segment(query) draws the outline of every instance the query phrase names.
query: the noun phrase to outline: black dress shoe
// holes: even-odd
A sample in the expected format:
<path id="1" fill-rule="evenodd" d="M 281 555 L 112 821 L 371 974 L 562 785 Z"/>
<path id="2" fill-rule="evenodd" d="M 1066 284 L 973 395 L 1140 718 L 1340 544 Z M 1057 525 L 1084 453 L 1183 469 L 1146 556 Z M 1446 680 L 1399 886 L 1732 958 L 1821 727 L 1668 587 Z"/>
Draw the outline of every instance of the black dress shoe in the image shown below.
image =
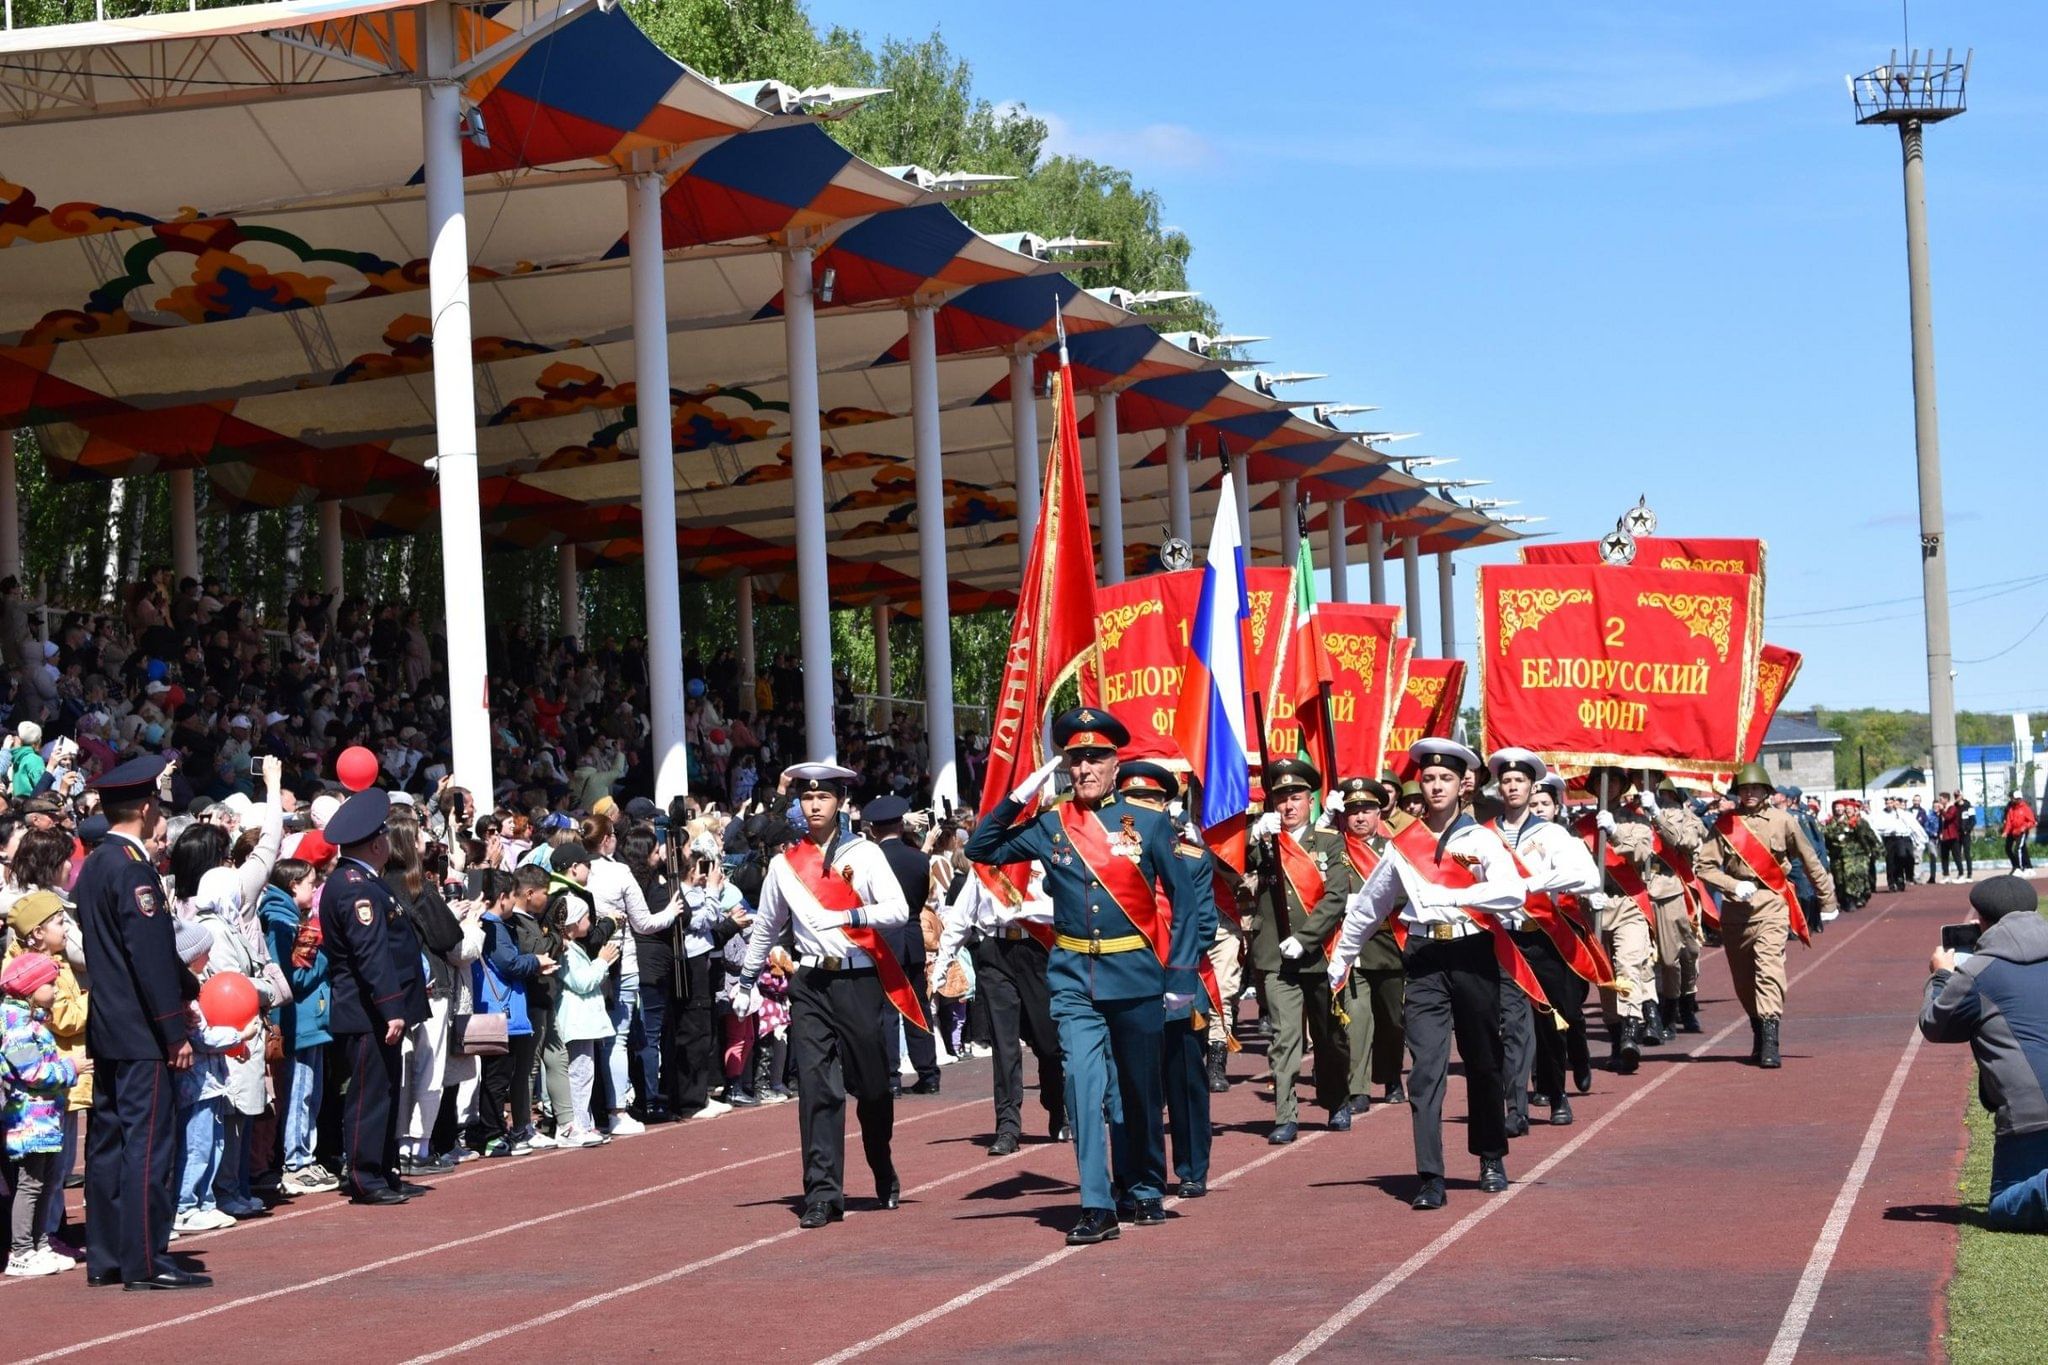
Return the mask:
<path id="1" fill-rule="evenodd" d="M 1136 1219 L 1138 1212 L 1138 1206 L 1135 1200 L 1118 1197 L 1115 1207 L 1116 1218 L 1120 1222 L 1130 1222 Z"/>
<path id="2" fill-rule="evenodd" d="M 1285 1145 L 1294 1142 L 1297 1136 L 1298 1126 L 1296 1122 L 1287 1122 L 1276 1125 L 1269 1134 L 1268 1141 L 1270 1145 Z"/>
<path id="3" fill-rule="evenodd" d="M 1442 1209 L 1446 1202 L 1445 1188 L 1442 1177 L 1424 1177 L 1421 1187 L 1411 1200 L 1411 1208 L 1420 1211 L 1432 1211 Z"/>
<path id="4" fill-rule="evenodd" d="M 1001 1157 L 1015 1154 L 1019 1149 L 1019 1139 L 1017 1134 L 1006 1132 L 1000 1132 L 987 1149 L 988 1156 Z"/>
<path id="5" fill-rule="evenodd" d="M 921 1078 L 917 1083 L 909 1088 L 906 1093 L 917 1095 L 935 1095 L 940 1093 L 940 1081 L 938 1077 Z"/>
<path id="6" fill-rule="evenodd" d="M 843 1210 L 837 1206 L 822 1204 L 815 1204 L 806 1208 L 800 1220 L 799 1227 L 805 1229 L 815 1229 L 824 1227 L 829 1223 L 843 1221 Z"/>
<path id="7" fill-rule="evenodd" d="M 1048 1128 L 1050 1140 L 1063 1143 L 1071 1143 L 1074 1139 L 1073 1128 L 1063 1120 L 1050 1123 Z"/>
<path id="8" fill-rule="evenodd" d="M 1115 1212 L 1109 1209 L 1083 1208 L 1080 1220 L 1067 1233 L 1065 1239 L 1067 1246 L 1091 1245 L 1115 1239 L 1121 1235 Z"/>
<path id="9" fill-rule="evenodd" d="M 214 1283 L 210 1276 L 173 1268 L 166 1268 L 145 1279 L 126 1282 L 125 1288 L 127 1292 L 164 1290 L 200 1289 L 211 1287 Z"/>
<path id="10" fill-rule="evenodd" d="M 1179 1185 L 1177 1191 L 1177 1196 L 1182 1199 L 1188 1199 L 1204 1197 L 1207 1193 L 1206 1182 L 1202 1180 L 1182 1180 Z"/>
<path id="11" fill-rule="evenodd" d="M 1482 1159 L 1479 1187 L 1482 1193 L 1499 1193 L 1505 1191 L 1510 1183 L 1505 1172 L 1504 1161 L 1500 1159 Z"/>
<path id="12" fill-rule="evenodd" d="M 1574 1087 L 1579 1094 L 1583 1095 L 1589 1093 L 1593 1085 L 1593 1072 L 1589 1061 L 1586 1065 L 1574 1066 L 1572 1078 Z"/>
<path id="13" fill-rule="evenodd" d="M 1570 1126 L 1574 1121 L 1574 1115 L 1567 1097 L 1560 1093 L 1552 1103 L 1549 1123 L 1553 1126 Z"/>
<path id="14" fill-rule="evenodd" d="M 1327 1127 L 1333 1131 L 1349 1131 L 1352 1125 L 1352 1112 L 1348 1103 L 1340 1105 L 1330 1112 Z"/>
<path id="15" fill-rule="evenodd" d="M 1161 1199 L 1154 1198 L 1137 1201 L 1134 1216 L 1131 1220 L 1135 1226 L 1141 1227 L 1162 1225 L 1168 1220 Z"/>
<path id="16" fill-rule="evenodd" d="M 1398 1081 L 1386 1085 L 1382 1103 L 1391 1104 L 1403 1104 L 1409 1101 L 1403 1084 Z"/>
<path id="17" fill-rule="evenodd" d="M 1357 1094 L 1350 1097 L 1348 1104 L 1354 1116 L 1361 1116 L 1369 1113 L 1372 1105 L 1372 1098 L 1366 1094 Z"/>
<path id="18" fill-rule="evenodd" d="M 349 1202 L 353 1204 L 368 1205 L 399 1205 L 409 1202 L 409 1195 L 399 1190 L 384 1187 L 364 1193 L 349 1195 Z"/>
<path id="19" fill-rule="evenodd" d="M 900 1189 L 900 1181 L 892 1175 L 886 1183 L 878 1182 L 877 1203 L 881 1210 L 895 1210 L 899 1208 L 901 1200 Z"/>
<path id="20" fill-rule="evenodd" d="M 1515 1117 L 1507 1120 L 1504 1127 L 1505 1135 L 1511 1138 L 1524 1137 L 1530 1132 L 1529 1121 L 1526 1117 Z"/>
<path id="21" fill-rule="evenodd" d="M 100 1272 L 89 1272 L 86 1278 L 86 1282 L 89 1287 L 104 1287 L 119 1286 L 124 1283 L 122 1273 L 117 1269 L 112 1271 Z"/>
<path id="22" fill-rule="evenodd" d="M 398 1189 L 400 1193 L 409 1198 L 423 1195 L 432 1191 L 431 1187 L 407 1181 L 401 1181 Z"/>

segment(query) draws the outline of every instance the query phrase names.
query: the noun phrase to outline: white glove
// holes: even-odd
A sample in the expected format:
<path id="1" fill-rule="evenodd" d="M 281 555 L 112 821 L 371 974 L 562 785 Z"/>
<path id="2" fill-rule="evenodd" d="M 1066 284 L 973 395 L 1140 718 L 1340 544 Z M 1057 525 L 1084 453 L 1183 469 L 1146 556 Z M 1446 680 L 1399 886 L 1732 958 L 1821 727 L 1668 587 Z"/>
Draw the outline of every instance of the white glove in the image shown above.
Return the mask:
<path id="1" fill-rule="evenodd" d="M 1064 763 L 1064 757 L 1055 757 L 1033 772 L 1011 793 L 1010 800 L 1017 804 L 1025 804 L 1032 800 Z"/>
<path id="2" fill-rule="evenodd" d="M 1601 809 L 1596 815 L 1595 819 L 1596 827 L 1604 833 L 1612 834 L 1616 827 L 1616 821 L 1612 811 Z"/>
<path id="3" fill-rule="evenodd" d="M 952 959 L 950 955 L 943 959 L 934 959 L 930 967 L 928 983 L 928 994 L 936 997 L 947 975 L 947 968 Z"/>
<path id="4" fill-rule="evenodd" d="M 1735 884 L 1729 893 L 1731 898 L 1739 902 L 1748 902 L 1757 894 L 1758 888 L 1754 883 L 1747 881 L 1742 881 Z"/>
<path id="5" fill-rule="evenodd" d="M 732 1007 L 735 1014 L 741 1017 L 749 1017 L 760 1013 L 761 997 L 758 987 L 740 987 L 733 996 Z"/>
<path id="6" fill-rule="evenodd" d="M 1268 812 L 1261 815 L 1252 825 L 1251 834 L 1254 838 L 1264 839 L 1276 837 L 1282 830 L 1281 818 L 1277 812 Z"/>
<path id="7" fill-rule="evenodd" d="M 1305 950 L 1298 938 L 1290 935 L 1281 940 L 1279 947 L 1280 954 L 1285 960 L 1293 961 L 1302 957 Z"/>
<path id="8" fill-rule="evenodd" d="M 1188 1009 L 1196 997 L 1192 994 L 1168 991 L 1163 994 L 1163 1003 L 1166 1012 L 1170 1014 Z"/>
<path id="9" fill-rule="evenodd" d="M 1349 974 L 1349 968 L 1343 967 L 1334 958 L 1327 966 L 1327 977 L 1332 994 L 1336 995 L 1343 989 Z"/>

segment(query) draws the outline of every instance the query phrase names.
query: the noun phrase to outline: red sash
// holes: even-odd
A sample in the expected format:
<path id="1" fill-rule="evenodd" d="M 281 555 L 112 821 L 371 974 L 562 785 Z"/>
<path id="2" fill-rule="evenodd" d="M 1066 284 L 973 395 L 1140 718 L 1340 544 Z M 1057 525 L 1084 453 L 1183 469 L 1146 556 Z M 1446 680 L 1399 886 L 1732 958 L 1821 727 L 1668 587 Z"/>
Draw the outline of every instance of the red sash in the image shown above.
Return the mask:
<path id="1" fill-rule="evenodd" d="M 1531 918 L 1550 940 L 1568 967 L 1576 974 L 1596 987 L 1627 992 L 1617 981 L 1611 961 L 1601 947 L 1582 936 L 1564 911 L 1559 898 L 1548 892 L 1531 892 L 1524 904 Z M 1517 850 L 1503 839 L 1518 873 L 1526 880 L 1530 875 Z M 1487 822 L 1487 828 L 1499 833 L 1498 822 Z"/>
<path id="2" fill-rule="evenodd" d="M 1656 924 L 1655 904 L 1648 892 L 1645 881 L 1630 859 L 1609 841 L 1604 847 L 1604 870 L 1621 892 L 1636 904 L 1654 932 Z M 1592 816 L 1579 821 L 1578 834 L 1596 851 L 1601 850 L 1596 823 Z"/>
<path id="3" fill-rule="evenodd" d="M 1321 870 L 1295 837 L 1283 831 L 1276 839 L 1281 871 L 1301 905 L 1304 921 L 1312 913 L 1326 892 L 1327 884 Z M 1338 925 L 1324 940 L 1323 951 L 1326 956 L 1331 952 L 1342 926 Z"/>
<path id="4" fill-rule="evenodd" d="M 1083 810 L 1071 801 L 1057 808 L 1065 831 L 1076 852 L 1164 965 L 1169 951 L 1170 916 L 1154 886 L 1140 870 L 1136 860 L 1113 851 L 1109 833 L 1092 810 Z"/>
<path id="5" fill-rule="evenodd" d="M 1362 885 L 1380 861 L 1380 856 L 1363 840 L 1347 833 L 1345 837 L 1347 855 Z M 1397 917 L 1391 922 L 1391 931 L 1398 947 L 1405 949 L 1407 934 L 1405 924 Z"/>
<path id="6" fill-rule="evenodd" d="M 1693 869 L 1691 860 L 1671 849 L 1653 823 L 1652 828 L 1655 854 L 1674 878 L 1680 882 L 1688 912 L 1697 928 L 1704 919 L 1707 928 L 1718 931 L 1719 921 L 1714 905 Z"/>
<path id="7" fill-rule="evenodd" d="M 1787 908 L 1790 927 L 1800 940 L 1810 946 L 1808 930 L 1799 901 L 1786 873 L 1772 854 L 1742 821 L 1738 813 L 1731 810 L 1722 813 L 1717 819 L 1715 829 L 1752 873 L 1757 882 L 1780 896 Z"/>
<path id="8" fill-rule="evenodd" d="M 827 912 L 844 913 L 862 908 L 864 903 L 843 875 L 836 875 L 826 863 L 823 849 L 808 837 L 790 846 L 783 855 L 792 872 L 821 908 Z M 853 945 L 874 959 L 882 986 L 891 1004 L 911 1025 L 930 1031 L 913 987 L 879 930 L 869 925 L 846 925 L 840 930 Z"/>
<path id="9" fill-rule="evenodd" d="M 1452 891 L 1476 885 L 1477 879 L 1467 866 L 1454 860 L 1446 864 L 1437 860 L 1438 836 L 1420 819 L 1414 820 L 1391 840 L 1415 873 L 1429 883 Z M 1464 913 L 1488 931 L 1499 968 L 1528 996 L 1534 1007 L 1555 1014 L 1525 957 L 1507 931 L 1493 915 L 1470 907 L 1460 907 Z"/>

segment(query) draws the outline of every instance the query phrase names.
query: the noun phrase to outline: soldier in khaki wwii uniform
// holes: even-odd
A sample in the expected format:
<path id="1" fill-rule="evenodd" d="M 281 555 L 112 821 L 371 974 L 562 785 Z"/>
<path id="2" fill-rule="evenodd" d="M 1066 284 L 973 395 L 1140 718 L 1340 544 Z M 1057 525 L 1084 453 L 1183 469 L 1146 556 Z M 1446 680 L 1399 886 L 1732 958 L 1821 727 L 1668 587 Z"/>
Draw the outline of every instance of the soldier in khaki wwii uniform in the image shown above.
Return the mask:
<path id="1" fill-rule="evenodd" d="M 1701 932 L 1691 889 L 1697 852 L 1708 836 L 1704 823 L 1688 808 L 1686 794 L 1666 777 L 1659 780 L 1655 789 L 1657 810 L 1650 823 L 1654 831 L 1653 858 L 1645 872 L 1645 883 L 1655 907 L 1656 970 L 1661 1038 L 1669 1042 L 1678 1032 L 1701 1033 L 1697 1000 L 1698 963 L 1701 950 Z"/>
<path id="2" fill-rule="evenodd" d="M 1331 1129 L 1349 1130 L 1349 1051 L 1345 1032 L 1337 1025 L 1326 969 L 1325 944 L 1339 929 L 1354 883 L 1341 834 L 1311 827 L 1311 795 L 1320 787 L 1320 774 L 1305 761 L 1290 758 L 1267 766 L 1263 779 L 1269 811 L 1253 824 L 1248 873 L 1256 879 L 1250 935 L 1253 967 L 1266 975 L 1265 1001 L 1273 1014 L 1268 1053 L 1275 1085 L 1276 1122 L 1268 1141 L 1277 1145 L 1295 1141 L 1298 1128 L 1294 1087 L 1306 1036 L 1314 1045 L 1316 1101 L 1328 1110 Z"/>
<path id="3" fill-rule="evenodd" d="M 1402 1075 L 1405 1047 L 1403 1004 L 1405 976 L 1402 947 L 1396 935 L 1397 921 L 1389 917 L 1366 942 L 1337 1001 L 1350 1020 L 1345 1026 L 1350 1053 L 1350 1104 L 1354 1115 L 1370 1111 L 1372 1084 L 1383 1086 L 1383 1103 L 1405 1103 Z M 1360 886 L 1384 855 L 1388 832 L 1382 820 L 1391 796 L 1384 784 L 1363 776 L 1344 780 L 1338 792 L 1346 852 L 1354 878 Z"/>
<path id="4" fill-rule="evenodd" d="M 1582 838 L 1591 846 L 1602 832 L 1607 838 L 1605 885 L 1608 894 L 1602 903 L 1601 936 L 1615 971 L 1617 986 L 1627 989 L 1601 990 L 1603 1010 L 1612 1040 L 1610 1062 L 1617 1074 L 1632 1074 L 1639 1067 L 1641 1048 L 1659 1041 L 1657 1002 L 1655 938 L 1652 925 L 1655 909 L 1644 878 L 1654 859 L 1655 830 L 1648 819 L 1624 805 L 1634 780 L 1624 769 L 1605 769 L 1605 805 L 1575 827 Z M 1604 789 L 1598 768 L 1586 780 L 1596 794 Z"/>
<path id="5" fill-rule="evenodd" d="M 1828 872 L 1789 814 L 1769 806 L 1772 787 L 1763 766 L 1751 762 L 1736 773 L 1732 794 L 1736 807 L 1719 815 L 1696 860 L 1701 880 L 1722 893 L 1721 934 L 1737 998 L 1750 1018 L 1753 1037 L 1752 1062 L 1766 1069 L 1778 1069 L 1786 980 L 1784 958 L 1788 935 L 1805 929 L 1786 869 L 1796 857 L 1826 909 L 1835 908 L 1835 888 Z"/>

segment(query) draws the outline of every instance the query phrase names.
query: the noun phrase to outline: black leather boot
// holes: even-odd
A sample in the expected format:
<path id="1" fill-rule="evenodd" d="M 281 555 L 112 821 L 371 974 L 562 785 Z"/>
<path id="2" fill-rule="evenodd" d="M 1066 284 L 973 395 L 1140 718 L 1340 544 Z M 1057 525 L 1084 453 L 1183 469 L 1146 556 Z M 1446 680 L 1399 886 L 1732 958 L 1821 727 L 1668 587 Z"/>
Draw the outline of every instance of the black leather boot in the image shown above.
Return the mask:
<path id="1" fill-rule="evenodd" d="M 1614 1045 L 1613 1064 L 1617 1074 L 1627 1075 L 1635 1073 L 1639 1066 L 1641 1056 L 1640 1027 L 1638 1020 L 1626 1017 L 1620 1020 Z"/>
<path id="2" fill-rule="evenodd" d="M 1763 1051 L 1763 1021 L 1755 1016 L 1751 1016 L 1750 1021 L 1752 1033 L 1752 1050 L 1749 1060 L 1754 1065 L 1760 1065 Z"/>
<path id="3" fill-rule="evenodd" d="M 1780 1018 L 1768 1017 L 1761 1020 L 1760 1035 L 1759 1066 L 1764 1069 L 1777 1069 L 1781 1067 L 1780 1048 Z"/>
<path id="4" fill-rule="evenodd" d="M 1689 993 L 1681 996 L 1678 1002 L 1678 1024 L 1680 1033 L 1698 1034 L 1704 1031 L 1700 1020 L 1696 993 Z"/>
<path id="5" fill-rule="evenodd" d="M 1227 1073 L 1228 1048 L 1225 1043 L 1212 1043 L 1208 1045 L 1207 1062 L 1207 1087 L 1211 1094 L 1226 1094 L 1230 1085 Z"/>

